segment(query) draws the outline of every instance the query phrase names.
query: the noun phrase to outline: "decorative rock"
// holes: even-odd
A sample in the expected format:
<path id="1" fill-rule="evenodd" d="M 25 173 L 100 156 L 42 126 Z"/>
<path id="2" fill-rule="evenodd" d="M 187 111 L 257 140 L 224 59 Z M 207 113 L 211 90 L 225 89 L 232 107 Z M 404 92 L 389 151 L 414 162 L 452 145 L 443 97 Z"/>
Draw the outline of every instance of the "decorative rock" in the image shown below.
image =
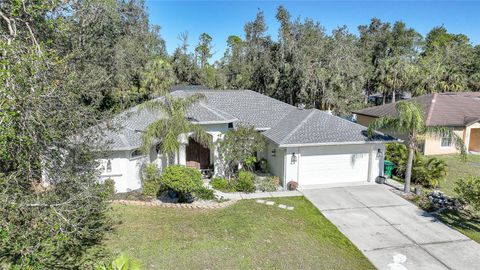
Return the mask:
<path id="1" fill-rule="evenodd" d="M 263 204 L 267 201 L 260 199 L 256 200 L 257 203 L 259 203 Z"/>
<path id="2" fill-rule="evenodd" d="M 289 206 L 285 209 L 290 210 L 294 210 L 294 207 L 293 206 Z"/>
<path id="3" fill-rule="evenodd" d="M 276 204 L 272 201 L 266 201 L 266 203 L 264 204 L 268 205 L 272 205 Z"/>
<path id="4" fill-rule="evenodd" d="M 283 204 L 279 204 L 278 206 L 279 208 L 286 209 L 287 207 L 287 206 Z"/>
<path id="5" fill-rule="evenodd" d="M 446 196 L 443 192 L 435 190 L 436 191 L 433 191 L 427 196 L 428 200 L 432 203 L 434 208 L 439 209 L 460 210 L 463 208 L 462 204 L 457 199 Z"/>

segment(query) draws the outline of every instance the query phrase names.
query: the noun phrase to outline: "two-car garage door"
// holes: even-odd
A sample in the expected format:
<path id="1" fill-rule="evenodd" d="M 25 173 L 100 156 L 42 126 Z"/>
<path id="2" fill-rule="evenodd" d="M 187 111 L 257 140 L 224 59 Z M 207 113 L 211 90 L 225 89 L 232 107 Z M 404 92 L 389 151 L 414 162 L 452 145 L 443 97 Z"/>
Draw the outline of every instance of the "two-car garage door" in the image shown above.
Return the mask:
<path id="1" fill-rule="evenodd" d="M 348 182 L 367 181 L 369 170 L 369 147 L 364 145 L 352 145 L 338 146 L 327 147 L 304 147 L 300 148 L 300 161 L 298 165 L 298 173 L 299 185 L 302 186 Z"/>

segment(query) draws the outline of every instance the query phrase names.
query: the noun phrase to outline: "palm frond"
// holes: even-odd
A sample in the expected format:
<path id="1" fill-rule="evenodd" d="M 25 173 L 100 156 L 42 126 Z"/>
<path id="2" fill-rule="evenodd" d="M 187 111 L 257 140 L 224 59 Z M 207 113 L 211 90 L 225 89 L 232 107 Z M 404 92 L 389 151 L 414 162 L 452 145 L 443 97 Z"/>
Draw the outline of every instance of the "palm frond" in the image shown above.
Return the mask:
<path id="1" fill-rule="evenodd" d="M 183 102 L 186 107 L 187 107 L 193 104 L 202 100 L 206 99 L 206 96 L 202 93 L 195 93 L 185 98 L 183 98 Z"/>
<path id="2" fill-rule="evenodd" d="M 395 129 L 395 128 L 398 124 L 398 120 L 394 118 L 388 117 L 382 117 L 374 120 L 374 121 L 369 124 L 368 129 L 368 133 L 369 137 L 371 137 L 375 134 L 375 130 L 384 129 Z"/>
<path id="3" fill-rule="evenodd" d="M 192 133 L 192 138 L 203 146 L 209 148 L 211 148 L 213 143 L 211 135 L 207 133 L 203 127 L 199 125 L 195 124 L 190 124 L 189 129 Z"/>
<path id="4" fill-rule="evenodd" d="M 144 131 L 142 135 L 142 151 L 145 153 L 149 153 L 150 149 L 151 146 L 155 143 L 163 138 L 166 133 L 168 129 L 169 124 L 167 119 L 159 119 L 148 126 Z"/>

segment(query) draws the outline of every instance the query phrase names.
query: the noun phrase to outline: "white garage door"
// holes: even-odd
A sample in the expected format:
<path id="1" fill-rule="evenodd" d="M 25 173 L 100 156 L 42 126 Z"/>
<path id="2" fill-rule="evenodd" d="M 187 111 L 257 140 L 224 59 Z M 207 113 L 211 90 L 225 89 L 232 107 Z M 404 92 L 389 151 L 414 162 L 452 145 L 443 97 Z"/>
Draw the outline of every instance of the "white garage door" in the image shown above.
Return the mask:
<path id="1" fill-rule="evenodd" d="M 367 181 L 368 179 L 369 151 L 369 147 L 362 145 L 347 145 L 343 146 L 309 147 L 300 148 L 299 177 L 299 185 L 302 186 L 348 182 Z"/>

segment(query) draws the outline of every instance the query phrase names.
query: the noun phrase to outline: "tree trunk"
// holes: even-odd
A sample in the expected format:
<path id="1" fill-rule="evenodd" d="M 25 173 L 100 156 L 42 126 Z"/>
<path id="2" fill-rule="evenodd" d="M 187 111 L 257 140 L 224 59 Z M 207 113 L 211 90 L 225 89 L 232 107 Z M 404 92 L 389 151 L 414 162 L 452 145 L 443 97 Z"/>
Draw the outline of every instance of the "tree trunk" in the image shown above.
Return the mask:
<path id="1" fill-rule="evenodd" d="M 392 98 L 391 102 L 394 103 L 396 102 L 396 91 L 397 90 L 393 89 L 392 94 Z"/>
<path id="2" fill-rule="evenodd" d="M 409 148 L 409 152 L 406 170 L 405 177 L 405 181 L 404 192 L 406 193 L 410 193 L 410 187 L 412 171 L 414 155 L 414 145 L 413 147 L 410 143 L 408 147 Z"/>

